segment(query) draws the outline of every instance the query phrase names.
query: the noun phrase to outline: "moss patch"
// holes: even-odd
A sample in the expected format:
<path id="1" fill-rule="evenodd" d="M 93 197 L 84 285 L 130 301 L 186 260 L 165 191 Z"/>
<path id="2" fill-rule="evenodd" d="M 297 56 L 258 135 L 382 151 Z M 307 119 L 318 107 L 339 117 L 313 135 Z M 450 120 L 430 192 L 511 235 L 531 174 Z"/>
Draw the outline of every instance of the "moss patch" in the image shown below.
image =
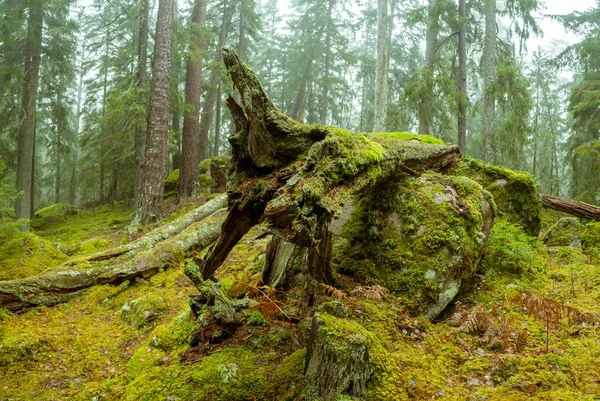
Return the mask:
<path id="1" fill-rule="evenodd" d="M 519 224 L 528 235 L 538 236 L 541 226 L 541 215 L 542 203 L 537 191 L 537 185 L 534 178 L 527 173 L 514 171 L 503 167 L 487 165 L 477 159 L 466 158 L 454 168 L 452 173 L 461 176 L 466 176 L 478 182 L 493 195 L 498 211 L 498 216 L 512 223 Z"/>
<path id="2" fill-rule="evenodd" d="M 465 177 L 445 178 L 438 174 L 429 173 L 417 179 L 409 178 L 401 182 L 391 183 L 369 197 L 363 197 L 342 232 L 342 236 L 348 240 L 346 246 L 337 248 L 335 258 L 339 265 L 338 271 L 351 276 L 363 283 L 384 285 L 396 294 L 405 298 L 406 304 L 417 313 L 433 314 L 432 306 L 446 304 L 458 293 L 461 280 L 471 277 L 475 270 L 493 220 L 494 204 L 490 194 L 483 190 L 479 184 Z M 436 310 L 436 315 L 442 310 Z"/>

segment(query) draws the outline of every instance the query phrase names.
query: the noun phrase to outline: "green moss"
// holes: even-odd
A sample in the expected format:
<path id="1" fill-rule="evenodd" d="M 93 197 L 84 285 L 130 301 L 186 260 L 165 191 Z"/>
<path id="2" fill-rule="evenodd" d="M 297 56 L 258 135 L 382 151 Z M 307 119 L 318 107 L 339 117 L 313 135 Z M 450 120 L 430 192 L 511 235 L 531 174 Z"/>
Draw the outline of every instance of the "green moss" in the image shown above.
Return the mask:
<path id="1" fill-rule="evenodd" d="M 178 193 L 179 182 L 180 176 L 180 169 L 175 169 L 166 177 L 164 187 L 164 197 L 169 198 L 176 197 Z"/>
<path id="2" fill-rule="evenodd" d="M 272 375 L 270 380 L 273 386 L 274 393 L 278 395 L 278 400 L 287 400 L 291 401 L 296 399 L 301 390 L 302 378 L 303 380 L 306 354 L 306 349 L 304 348 L 294 352 L 282 361 Z"/>
<path id="3" fill-rule="evenodd" d="M 548 246 L 562 246 L 581 247 L 581 237 L 582 227 L 577 218 L 569 217 L 565 218 L 562 218 L 552 226 L 541 236 L 541 240 Z"/>
<path id="4" fill-rule="evenodd" d="M 80 210 L 74 206 L 68 204 L 58 203 L 60 204 L 55 204 L 39 210 L 35 214 L 35 218 L 50 218 L 48 217 L 57 218 L 65 217 L 67 216 L 76 214 L 80 212 Z"/>
<path id="5" fill-rule="evenodd" d="M 511 222 L 522 226 L 524 231 L 529 235 L 538 237 L 541 226 L 541 216 L 542 204 L 535 179 L 527 173 L 514 171 L 500 166 L 486 165 L 481 161 L 470 158 L 466 158 L 454 168 L 452 174 L 468 177 L 478 182 L 493 195 L 498 211 L 498 216 Z"/>
<path id="6" fill-rule="evenodd" d="M 48 349 L 48 343 L 37 338 L 33 338 L 25 333 L 14 336 L 5 337 L 0 343 L 0 366 L 6 366 L 11 364 L 20 363 L 26 360 L 37 360 L 37 354 Z"/>
<path id="7" fill-rule="evenodd" d="M 342 232 L 342 236 L 348 240 L 346 245 L 336 251 L 335 259 L 339 264 L 339 272 L 352 275 L 357 280 L 386 286 L 393 292 L 404 297 L 407 306 L 415 312 L 433 311 L 432 306 L 449 301 L 455 295 L 461 280 L 470 277 L 475 271 L 494 213 L 494 204 L 489 193 L 483 190 L 479 184 L 465 177 L 446 178 L 438 174 L 428 173 L 417 179 L 409 178 L 401 182 L 392 183 L 369 196 L 363 197 Z M 446 290 L 450 299 L 445 299 Z"/>
<path id="8" fill-rule="evenodd" d="M 206 357 L 190 370 L 178 365 L 164 366 L 148 365 L 142 370 L 137 371 L 127 386 L 124 400 L 146 400 L 165 399 L 170 396 L 179 399 L 189 400 L 242 401 L 257 399 L 267 399 L 270 389 L 266 376 L 266 370 L 257 363 L 257 356 L 249 350 L 238 348 L 227 348 Z"/>
<path id="9" fill-rule="evenodd" d="M 405 141 L 418 141 L 422 143 L 431 144 L 436 144 L 443 145 L 446 143 L 442 140 L 429 135 L 423 135 L 415 134 L 408 132 L 388 132 L 386 133 L 375 133 L 371 135 L 380 138 L 390 138 Z"/>
<path id="10" fill-rule="evenodd" d="M 266 326 L 268 323 L 267 319 L 258 311 L 254 310 L 251 310 L 247 312 L 247 314 L 246 323 L 253 326 Z"/>
<path id="11" fill-rule="evenodd" d="M 502 272 L 513 272 L 520 273 L 535 270 L 543 270 L 547 256 L 543 246 L 536 238 L 526 235 L 520 227 L 505 220 L 501 219 L 496 221 L 490 235 L 485 253 L 484 263 L 487 268 Z"/>
<path id="12" fill-rule="evenodd" d="M 581 236 L 581 243 L 584 253 L 598 260 L 600 257 L 600 222 L 589 222 L 585 227 Z"/>
<path id="13" fill-rule="evenodd" d="M 202 175 L 209 174 L 210 170 L 211 159 L 206 159 L 202 161 L 201 161 L 198 167 L 199 174 Z"/>
<path id="14" fill-rule="evenodd" d="M 166 309 L 165 301 L 158 294 L 149 294 L 129 302 L 125 303 L 121 309 L 120 313 L 131 325 L 133 327 L 137 329 L 141 329 L 147 326 L 151 322 L 161 315 Z"/>
<path id="15" fill-rule="evenodd" d="M 6 280 L 26 277 L 38 274 L 45 270 L 59 265 L 67 260 L 67 256 L 60 250 L 61 246 L 56 246 L 49 241 L 31 232 L 24 233 L 19 231 L 16 223 L 9 222 L 0 225 L 0 280 Z"/>
<path id="16" fill-rule="evenodd" d="M 160 325 L 155 328 L 151 335 L 151 344 L 152 346 L 162 350 L 178 350 L 189 346 L 196 328 L 197 324 L 191 310 L 188 309 L 179 315 L 169 323 Z"/>

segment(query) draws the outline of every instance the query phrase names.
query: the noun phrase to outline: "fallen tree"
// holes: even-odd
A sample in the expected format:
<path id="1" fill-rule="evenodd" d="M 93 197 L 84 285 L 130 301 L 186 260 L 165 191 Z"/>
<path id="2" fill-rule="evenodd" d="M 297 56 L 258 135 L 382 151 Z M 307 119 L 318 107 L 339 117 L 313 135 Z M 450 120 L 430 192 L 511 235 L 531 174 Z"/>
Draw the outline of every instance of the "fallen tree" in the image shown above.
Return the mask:
<path id="1" fill-rule="evenodd" d="M 227 196 L 223 194 L 205 203 L 199 207 L 167 224 L 158 227 L 138 239 L 127 244 L 123 245 L 82 258 L 76 258 L 66 264 L 72 266 L 80 263 L 84 261 L 95 262 L 107 260 L 119 257 L 132 251 L 146 250 L 150 249 L 160 242 L 168 238 L 180 233 L 194 223 L 205 219 L 217 211 L 227 206 Z"/>
<path id="2" fill-rule="evenodd" d="M 220 211 L 199 221 L 190 224 L 179 233 L 158 243 L 152 248 L 138 253 L 132 257 L 122 254 L 109 261 L 102 259 L 92 264 L 88 261 L 81 266 L 75 266 L 68 264 L 39 275 L 22 279 L 5 281 L 0 282 L 0 306 L 14 312 L 23 312 L 35 306 L 51 306 L 67 301 L 84 290 L 95 285 L 111 284 L 115 285 L 137 278 L 146 278 L 155 274 L 161 269 L 179 265 L 183 262 L 186 252 L 193 248 L 205 247 L 216 240 L 219 236 L 220 231 L 219 227 L 224 217 L 225 211 Z M 168 227 L 157 231 L 165 233 L 171 231 Z M 138 244 L 148 244 L 146 240 L 141 239 Z"/>
<path id="3" fill-rule="evenodd" d="M 461 160 L 458 146 L 423 142 L 424 137 L 399 134 L 362 134 L 331 127 L 298 123 L 280 112 L 268 97 L 255 74 L 242 63 L 234 52 L 223 49 L 223 60 L 235 86 L 241 95 L 242 106 L 231 97 L 227 100 L 237 131 L 230 139 L 233 157 L 230 165 L 228 215 L 221 228 L 221 235 L 209 251 L 200 269 L 202 277 L 191 277 L 194 282 L 212 278 L 231 250 L 254 225 L 265 221 L 287 241 L 308 248 L 307 269 L 312 277 L 323 282 L 330 281 L 329 259 L 331 251 L 329 223 L 340 211 L 341 205 L 351 195 L 371 190 L 401 176 L 416 176 L 428 170 L 443 171 Z"/>
<path id="4" fill-rule="evenodd" d="M 593 220 L 600 221 L 600 207 L 595 206 L 585 203 L 569 199 L 546 194 L 540 194 L 542 200 L 543 206 L 554 210 L 582 218 Z"/>

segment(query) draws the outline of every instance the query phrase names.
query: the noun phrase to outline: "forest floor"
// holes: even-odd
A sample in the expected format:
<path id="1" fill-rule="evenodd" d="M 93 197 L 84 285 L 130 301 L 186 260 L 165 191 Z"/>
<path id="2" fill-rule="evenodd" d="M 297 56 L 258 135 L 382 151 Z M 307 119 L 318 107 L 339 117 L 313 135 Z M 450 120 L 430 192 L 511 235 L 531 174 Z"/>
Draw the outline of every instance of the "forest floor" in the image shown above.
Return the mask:
<path id="1" fill-rule="evenodd" d="M 198 293 L 179 265 L 152 276 L 115 286 L 106 285 L 93 287 L 66 303 L 51 307 L 39 307 L 18 315 L 0 309 L 0 400 L 293 400 L 300 394 L 309 321 L 292 322 L 286 317 L 297 315 L 299 294 L 259 287 L 267 240 L 258 226 L 237 245 L 218 274 L 222 292 L 233 299 L 247 295 L 255 300 L 242 327 L 231 333 L 211 333 L 222 338 L 210 348 L 192 347 L 189 340 L 198 333 L 188 305 L 189 296 Z M 546 249 L 538 240 L 519 233 L 516 227 L 502 222 L 495 224 L 485 259 L 471 291 L 462 295 L 459 304 L 436 324 L 405 314 L 402 297 L 380 294 L 348 296 L 355 284 L 351 278 L 338 276 L 342 292 L 325 287 L 320 300 L 338 299 L 349 306 L 365 328 L 379 337 L 387 356 L 384 372 L 374 378 L 369 400 L 523 400 L 600 400 L 600 334 L 596 323 L 600 309 L 600 264 L 571 247 Z M 124 229 L 132 213 L 117 202 L 69 214 L 41 217 L 34 221 L 32 234 L 18 234 L 9 223 L 0 226 L 0 281 L 33 275 L 74 258 L 131 241 Z M 192 203 L 172 209 L 171 220 L 198 205 Z M 546 224 L 555 218 L 554 213 L 546 213 Z"/>

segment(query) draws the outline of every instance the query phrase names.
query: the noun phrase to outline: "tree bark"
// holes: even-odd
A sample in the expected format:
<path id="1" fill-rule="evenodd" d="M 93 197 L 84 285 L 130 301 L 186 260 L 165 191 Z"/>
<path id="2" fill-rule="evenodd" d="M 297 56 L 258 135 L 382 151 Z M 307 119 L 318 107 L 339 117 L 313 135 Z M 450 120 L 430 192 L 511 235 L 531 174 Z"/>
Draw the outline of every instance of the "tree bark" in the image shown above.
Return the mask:
<path id="1" fill-rule="evenodd" d="M 600 221 L 600 207 L 595 206 L 585 203 L 565 198 L 563 198 L 547 194 L 540 194 L 544 207 L 568 214 L 578 217 L 598 221 Z"/>
<path id="2" fill-rule="evenodd" d="M 110 263 L 98 263 L 91 268 L 83 269 L 72 268 L 68 265 L 53 270 L 40 275 L 17 280 L 12 280 L 0 282 L 0 306 L 14 312 L 24 312 L 36 306 L 51 306 L 61 303 L 66 302 L 86 289 L 93 286 L 109 284 L 116 285 L 139 277 L 144 278 L 150 277 L 162 269 L 179 265 L 183 262 L 186 251 L 198 247 L 205 247 L 219 237 L 219 224 L 223 218 L 222 213 L 201 222 L 194 223 L 177 235 L 161 242 L 151 249 L 137 254 L 129 260 L 123 257 Z"/>
<path id="3" fill-rule="evenodd" d="M 205 47 L 205 39 L 201 29 L 205 26 L 207 8 L 205 0 L 195 0 L 192 16 L 192 26 L 191 30 L 193 35 L 192 48 L 187 62 L 185 91 L 186 103 L 192 106 L 192 111 L 184 115 L 182 146 L 182 157 L 179 186 L 179 196 L 183 199 L 197 196 L 199 175 L 198 168 L 200 161 L 200 142 L 199 133 L 200 103 L 202 80 L 202 52 Z"/>
<path id="4" fill-rule="evenodd" d="M 172 55 L 172 35 L 174 4 L 174 0 L 160 0 L 159 5 L 155 39 L 155 46 L 152 70 L 153 74 L 148 119 L 148 129 L 144 161 L 144 168 L 142 176 L 142 185 L 138 211 L 140 223 L 144 225 L 160 219 L 162 212 L 162 204 L 164 195 L 165 161 L 167 156 L 169 101 Z"/>
<path id="5" fill-rule="evenodd" d="M 377 55 L 376 78 L 375 120 L 374 132 L 382 132 L 386 131 L 386 126 L 388 99 L 388 73 L 389 61 L 388 50 L 389 46 L 388 39 L 388 0 L 378 0 L 377 19 L 378 26 L 377 35 Z"/>
<path id="6" fill-rule="evenodd" d="M 421 101 L 419 109 L 419 125 L 418 130 L 419 134 L 431 134 L 430 130 L 430 126 L 433 98 L 433 89 L 432 85 L 433 79 L 433 68 L 437 46 L 439 27 L 439 11 L 437 10 L 438 4 L 438 0 L 429 0 L 428 11 L 426 40 L 425 63 L 424 73 L 425 75 L 425 92 Z"/>
<path id="7" fill-rule="evenodd" d="M 229 179 L 229 213 L 223 225 L 220 238 L 209 251 L 202 267 L 202 279 L 210 279 L 235 245 L 253 226 L 265 220 L 286 240 L 316 252 L 308 269 L 315 278 L 328 281 L 328 224 L 348 196 L 384 183 L 400 175 L 417 175 L 426 170 L 443 170 L 460 160 L 458 146 L 433 145 L 397 140 L 392 137 L 357 134 L 324 126 L 301 124 L 284 115 L 273 104 L 260 84 L 255 74 L 246 67 L 231 50 L 223 50 L 224 62 L 243 101 L 243 109 L 230 97 L 227 102 L 236 127 L 236 134 L 230 139 L 233 155 Z M 322 171 L 329 166 L 338 166 L 342 170 Z M 372 150 L 362 158 L 359 154 L 367 149 Z M 193 276 L 194 282 L 201 279 Z M 298 160 L 303 154 L 308 156 Z"/>
<path id="8" fill-rule="evenodd" d="M 200 160 L 206 159 L 208 154 L 208 136 L 213 120 L 213 116 L 217 95 L 217 87 L 218 83 L 221 78 L 221 72 L 219 67 L 222 61 L 221 48 L 225 45 L 229 31 L 233 14 L 233 8 L 228 0 L 224 2 L 223 18 L 217 45 L 217 50 L 213 62 L 213 68 L 209 77 L 208 87 L 200 121 Z"/>
<path id="9" fill-rule="evenodd" d="M 194 210 L 184 215 L 164 226 L 159 227 L 151 231 L 140 238 L 127 244 L 82 258 L 78 258 L 64 265 L 74 265 L 85 261 L 94 262 L 107 260 L 116 258 L 132 251 L 146 250 L 150 249 L 158 243 L 164 240 L 180 233 L 194 223 L 202 221 L 219 210 L 227 206 L 227 195 L 221 195 L 206 203 Z"/>
<path id="10" fill-rule="evenodd" d="M 495 105 L 495 98 L 491 88 L 496 75 L 496 0 L 486 0 L 485 21 L 485 39 L 483 55 L 484 81 L 484 125 L 483 148 L 483 162 L 495 164 L 494 140 L 495 138 L 494 129 Z"/>
<path id="11" fill-rule="evenodd" d="M 325 63 L 323 81 L 322 85 L 323 87 L 322 101 L 319 113 L 320 123 L 324 125 L 327 124 L 329 96 L 331 59 L 331 31 L 333 27 L 333 13 L 334 0 L 328 0 L 327 17 L 327 24 L 325 32 L 326 37 L 325 40 Z"/>
<path id="12" fill-rule="evenodd" d="M 30 0 L 28 25 L 27 30 L 27 43 L 25 53 L 25 67 L 22 100 L 22 106 L 23 114 L 18 144 L 16 184 L 17 190 L 23 191 L 23 195 L 16 200 L 15 211 L 17 218 L 29 220 L 32 216 L 34 185 L 34 159 L 37 101 L 37 97 L 41 59 L 43 20 L 43 0 Z M 23 225 L 22 229 L 29 230 L 29 221 Z"/>
<path id="13" fill-rule="evenodd" d="M 214 147 L 213 156 L 219 156 L 220 138 L 221 127 L 222 119 L 222 103 L 221 82 L 219 82 L 217 90 L 217 97 L 215 115 L 215 128 Z"/>
<path id="14" fill-rule="evenodd" d="M 461 153 L 466 154 L 466 148 L 467 144 L 466 133 L 467 102 L 468 98 L 467 89 L 467 69 L 466 46 L 466 27 L 467 23 L 465 19 L 466 17 L 466 0 L 458 0 L 459 3 L 458 8 L 459 17 L 461 20 L 461 27 L 458 36 L 458 89 L 459 93 L 458 104 L 458 145 Z"/>
<path id="15" fill-rule="evenodd" d="M 72 169 L 70 186 L 69 201 L 70 205 L 75 205 L 77 200 L 77 189 L 78 185 L 77 180 L 78 155 L 79 151 L 79 145 L 78 141 L 81 127 L 81 116 L 83 96 L 84 74 L 84 58 L 86 46 L 84 41 L 81 49 L 81 58 L 79 64 L 79 72 L 77 94 L 77 106 L 75 124 L 74 130 L 73 147 Z"/>
<path id="16" fill-rule="evenodd" d="M 149 13 L 149 0 L 141 0 L 140 21 L 138 43 L 137 83 L 140 90 L 146 87 L 147 83 L 147 57 Z M 137 213 L 140 199 L 146 139 L 146 133 L 147 127 L 145 121 L 139 123 L 135 131 L 135 145 L 134 156 L 135 160 L 134 181 L 134 207 Z"/>

